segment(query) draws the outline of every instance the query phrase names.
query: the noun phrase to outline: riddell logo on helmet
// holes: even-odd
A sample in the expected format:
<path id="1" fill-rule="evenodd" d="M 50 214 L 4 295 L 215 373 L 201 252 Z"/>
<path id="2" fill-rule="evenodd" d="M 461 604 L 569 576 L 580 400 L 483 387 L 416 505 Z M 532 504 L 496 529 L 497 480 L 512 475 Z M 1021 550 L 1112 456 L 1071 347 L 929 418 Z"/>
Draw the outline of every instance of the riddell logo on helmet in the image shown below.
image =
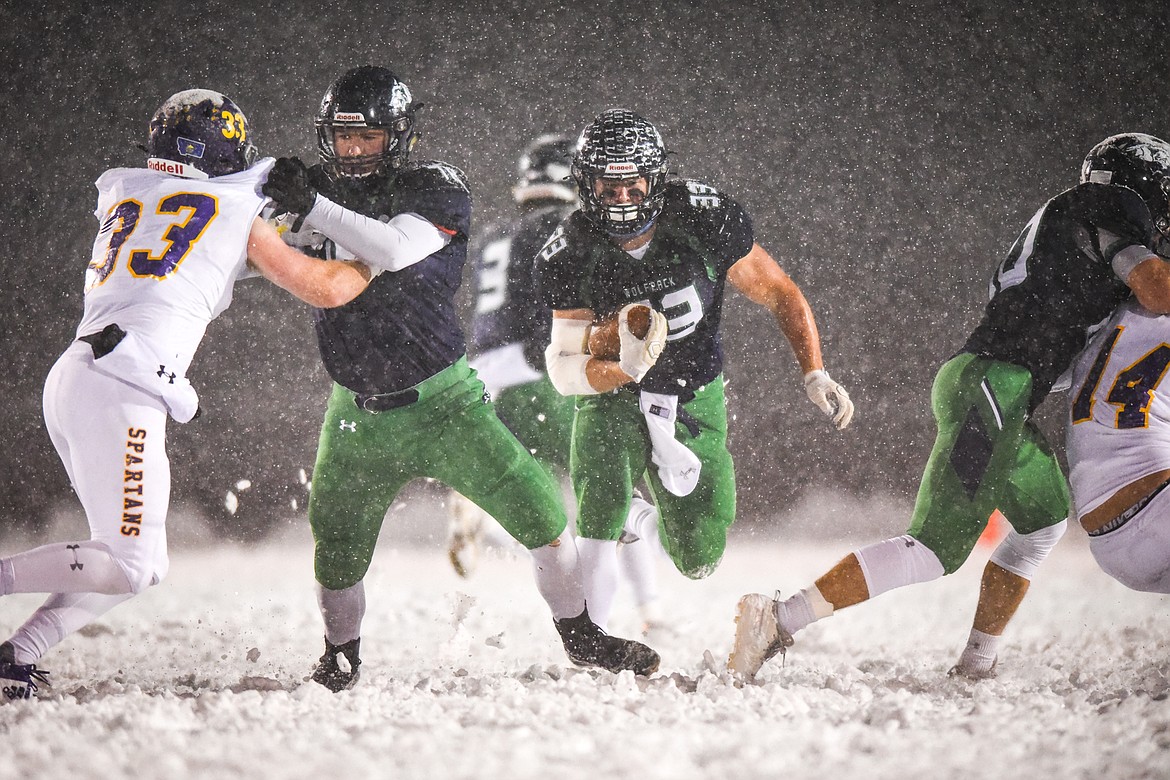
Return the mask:
<path id="1" fill-rule="evenodd" d="M 364 123 L 365 119 L 364 114 L 357 112 L 336 112 L 333 117 L 335 122 L 360 123 Z"/>
<path id="2" fill-rule="evenodd" d="M 153 170 L 174 175 L 183 175 L 187 166 L 183 164 L 163 159 L 153 158 L 148 160 L 147 167 Z"/>
<path id="3" fill-rule="evenodd" d="M 147 168 L 156 171 L 168 174 L 187 178 L 202 179 L 209 179 L 208 175 L 193 166 L 187 164 L 160 158 L 149 158 L 147 161 Z"/>
<path id="4" fill-rule="evenodd" d="M 624 162 L 618 163 L 607 163 L 605 171 L 605 176 L 626 175 L 638 175 L 638 168 L 636 164 L 628 162 Z"/>

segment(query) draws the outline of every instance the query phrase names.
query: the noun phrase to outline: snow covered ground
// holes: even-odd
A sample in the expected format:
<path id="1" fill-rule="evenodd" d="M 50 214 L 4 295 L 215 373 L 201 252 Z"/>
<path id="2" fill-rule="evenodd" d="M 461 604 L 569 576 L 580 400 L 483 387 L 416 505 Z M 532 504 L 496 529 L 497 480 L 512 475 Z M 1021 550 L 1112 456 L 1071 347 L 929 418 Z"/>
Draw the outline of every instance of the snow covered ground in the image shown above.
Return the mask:
<path id="1" fill-rule="evenodd" d="M 363 640 L 363 678 L 356 689 L 336 695 L 304 680 L 321 649 L 321 629 L 313 594 L 308 530 L 298 524 L 285 537 L 258 547 L 175 546 L 169 579 L 51 652 L 43 661 L 55 684 L 40 700 L 0 706 L 0 778 L 196 777 L 297 778 L 849 778 L 860 780 L 927 778 L 1164 778 L 1170 775 L 1170 599 L 1129 592 L 1096 570 L 1078 529 L 1072 529 L 1041 575 L 1009 631 L 997 679 L 974 684 L 945 678 L 968 632 L 985 548 L 952 578 L 888 594 L 801 633 L 784 666 L 772 662 L 754 684 L 736 685 L 719 671 L 730 647 L 734 604 L 743 592 L 798 589 L 854 545 L 796 542 L 740 532 L 720 569 L 704 582 L 688 582 L 662 564 L 662 587 L 673 628 L 650 639 L 663 658 L 662 671 L 648 680 L 568 666 L 524 560 L 491 554 L 471 579 L 462 581 L 449 569 L 437 534 L 383 539 L 367 584 L 369 604 Z M 0 630 L 9 631 L 40 601 L 39 595 L 0 598 Z M 635 631 L 635 613 L 622 601 L 612 627 L 615 634 Z"/>

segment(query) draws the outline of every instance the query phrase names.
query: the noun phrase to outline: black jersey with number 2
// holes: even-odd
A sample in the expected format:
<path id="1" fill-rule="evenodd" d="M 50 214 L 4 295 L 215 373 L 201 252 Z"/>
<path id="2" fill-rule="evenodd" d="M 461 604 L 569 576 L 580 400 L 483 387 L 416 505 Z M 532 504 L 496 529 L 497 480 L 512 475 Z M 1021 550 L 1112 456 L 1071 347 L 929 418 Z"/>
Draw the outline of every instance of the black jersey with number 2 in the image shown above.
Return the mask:
<path id="1" fill-rule="evenodd" d="M 590 309 L 598 317 L 608 316 L 631 302 L 646 302 L 666 315 L 669 326 L 667 344 L 660 359 L 639 385 L 649 391 L 687 397 L 723 371 L 719 328 L 726 278 L 729 267 L 749 253 L 754 242 L 750 218 L 734 200 L 710 187 L 695 181 L 674 181 L 666 185 L 664 204 L 646 254 L 639 260 L 616 246 L 608 236 L 578 210 L 567 218 L 544 246 L 536 260 L 542 301 L 553 310 Z"/>
<path id="2" fill-rule="evenodd" d="M 1034 376 L 1030 411 L 1035 409 L 1086 342 L 1087 330 L 1109 316 L 1131 293 L 1125 282 L 1113 271 L 1112 262 L 1117 253 L 1132 245 L 1152 246 L 1153 225 L 1146 205 L 1134 191 L 1111 185 L 1084 183 L 1064 192 L 1047 202 L 1031 219 L 996 272 L 990 284 L 990 298 L 983 319 L 961 350 L 1026 367 Z"/>

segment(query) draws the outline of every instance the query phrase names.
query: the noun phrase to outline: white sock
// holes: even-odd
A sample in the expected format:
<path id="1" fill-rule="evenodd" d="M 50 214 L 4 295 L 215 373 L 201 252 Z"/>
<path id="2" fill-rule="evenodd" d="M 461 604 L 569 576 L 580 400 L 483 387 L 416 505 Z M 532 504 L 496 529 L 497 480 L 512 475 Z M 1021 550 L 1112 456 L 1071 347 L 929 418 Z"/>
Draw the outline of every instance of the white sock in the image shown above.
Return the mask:
<path id="1" fill-rule="evenodd" d="M 994 664 L 996 659 L 1000 637 L 988 634 L 973 628 L 966 645 L 959 659 L 959 666 L 963 669 L 970 672 L 988 672 Z"/>
<path id="2" fill-rule="evenodd" d="M 360 637 L 361 626 L 366 607 L 366 601 L 364 591 L 364 580 L 347 588 L 336 590 L 327 589 L 317 584 L 317 599 L 325 627 L 325 637 L 331 644 L 340 645 Z"/>
<path id="3" fill-rule="evenodd" d="M 655 566 L 655 552 L 643 538 L 634 542 L 621 545 L 617 556 L 624 579 L 629 583 L 634 601 L 640 607 L 658 598 L 658 584 Z"/>
<path id="4" fill-rule="evenodd" d="M 75 542 L 49 544 L 0 560 L 0 596 L 15 593 L 81 593 L 132 594 L 132 587 L 126 573 L 116 561 L 105 544 L 90 540 Z"/>
<path id="5" fill-rule="evenodd" d="M 586 606 L 582 580 L 581 564 L 577 547 L 572 536 L 565 530 L 555 542 L 530 551 L 532 559 L 537 588 L 548 605 L 555 620 L 577 617 L 585 611 Z"/>
<path id="6" fill-rule="evenodd" d="M 614 541 L 583 538 L 578 538 L 577 544 L 581 560 L 581 570 L 585 599 L 590 616 L 594 623 L 604 630 L 609 630 L 607 628 L 618 586 L 618 541 Z"/>
<path id="7" fill-rule="evenodd" d="M 87 625 L 119 604 L 132 598 L 134 594 L 129 593 L 109 595 L 94 593 L 53 594 L 14 634 L 10 640 L 16 649 L 16 663 L 35 663 L 50 649 L 81 628 Z"/>
<path id="8" fill-rule="evenodd" d="M 657 508 L 649 502 L 636 495 L 631 498 L 630 508 L 622 530 L 637 537 L 647 543 L 648 549 L 652 550 L 654 554 L 666 557 L 666 552 L 662 545 L 658 528 L 659 514 Z"/>
<path id="9" fill-rule="evenodd" d="M 816 586 L 812 585 L 777 604 L 776 610 L 778 622 L 783 629 L 792 635 L 820 619 L 832 615 L 833 607 L 824 597 Z"/>

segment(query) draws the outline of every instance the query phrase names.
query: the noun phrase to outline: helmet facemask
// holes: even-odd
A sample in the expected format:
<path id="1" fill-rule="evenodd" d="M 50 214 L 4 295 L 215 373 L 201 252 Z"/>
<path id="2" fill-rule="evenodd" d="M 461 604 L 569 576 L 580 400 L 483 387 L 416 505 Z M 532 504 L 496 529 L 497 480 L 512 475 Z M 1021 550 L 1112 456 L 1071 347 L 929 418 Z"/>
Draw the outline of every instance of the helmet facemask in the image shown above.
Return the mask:
<path id="1" fill-rule="evenodd" d="M 611 109 L 598 116 L 580 135 L 573 161 L 572 172 L 585 215 L 613 237 L 632 238 L 641 235 L 651 228 L 662 208 L 667 174 L 665 147 L 657 130 L 650 122 L 625 109 Z M 605 180 L 620 181 L 644 177 L 647 189 L 640 203 L 607 204 L 598 192 L 598 183 Z"/>

